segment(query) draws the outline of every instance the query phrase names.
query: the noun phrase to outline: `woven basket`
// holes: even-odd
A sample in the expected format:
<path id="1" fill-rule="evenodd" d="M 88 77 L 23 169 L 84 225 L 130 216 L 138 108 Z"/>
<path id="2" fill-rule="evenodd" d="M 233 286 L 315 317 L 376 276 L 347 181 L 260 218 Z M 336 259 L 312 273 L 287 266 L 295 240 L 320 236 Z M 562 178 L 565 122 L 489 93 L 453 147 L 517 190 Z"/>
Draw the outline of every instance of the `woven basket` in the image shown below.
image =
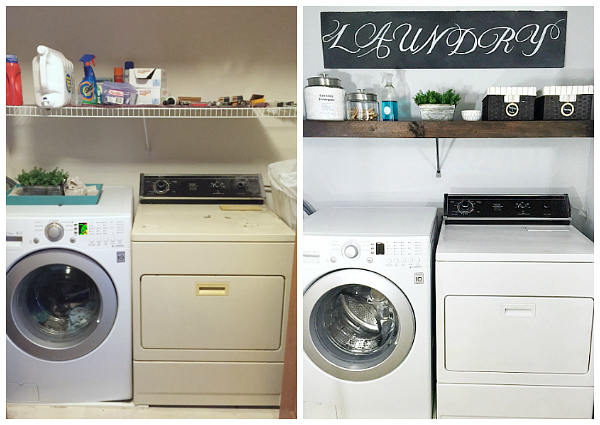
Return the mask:
<path id="1" fill-rule="evenodd" d="M 590 120 L 592 116 L 592 110 L 593 94 L 578 94 L 575 102 L 561 102 L 558 95 L 550 95 L 538 97 L 535 103 L 535 119 L 540 120 Z"/>
<path id="2" fill-rule="evenodd" d="M 483 99 L 482 106 L 482 120 L 493 121 L 523 121 L 534 120 L 535 100 L 535 96 L 520 95 L 519 102 L 504 102 L 504 95 L 488 95 Z"/>

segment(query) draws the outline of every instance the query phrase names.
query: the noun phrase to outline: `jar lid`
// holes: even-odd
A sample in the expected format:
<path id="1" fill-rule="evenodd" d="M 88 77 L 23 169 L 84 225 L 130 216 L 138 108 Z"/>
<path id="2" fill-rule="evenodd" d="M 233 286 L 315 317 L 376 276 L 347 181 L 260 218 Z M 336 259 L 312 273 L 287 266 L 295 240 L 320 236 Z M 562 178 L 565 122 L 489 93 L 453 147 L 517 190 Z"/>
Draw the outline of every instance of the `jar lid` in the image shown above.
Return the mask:
<path id="1" fill-rule="evenodd" d="M 318 77 L 314 77 L 308 78 L 308 86 L 322 86 L 342 88 L 340 79 L 326 76 L 328 74 L 322 74 Z"/>
<path id="2" fill-rule="evenodd" d="M 377 101 L 377 95 L 373 93 L 368 93 L 363 90 L 364 89 L 359 89 L 358 92 L 348 94 L 348 100 L 353 101 Z"/>

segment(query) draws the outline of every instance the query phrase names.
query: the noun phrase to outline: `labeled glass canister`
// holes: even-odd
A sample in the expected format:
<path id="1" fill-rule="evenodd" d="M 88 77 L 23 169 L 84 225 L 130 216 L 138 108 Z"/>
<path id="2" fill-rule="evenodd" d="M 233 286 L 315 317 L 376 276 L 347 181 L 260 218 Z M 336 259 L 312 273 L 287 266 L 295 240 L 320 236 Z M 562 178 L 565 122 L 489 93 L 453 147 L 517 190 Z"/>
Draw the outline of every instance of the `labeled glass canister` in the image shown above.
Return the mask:
<path id="1" fill-rule="evenodd" d="M 345 91 L 341 85 L 341 81 L 336 78 L 328 77 L 327 74 L 322 74 L 318 77 L 314 77 L 308 78 L 308 84 L 304 89 L 304 100 L 307 120 L 322 120 L 343 121 L 345 110 L 344 106 L 345 96 Z"/>
<path id="2" fill-rule="evenodd" d="M 373 93 L 368 93 L 361 89 L 360 89 L 355 93 L 349 93 L 346 102 L 346 112 L 348 120 L 365 121 L 375 121 L 379 120 L 379 105 L 377 99 L 377 95 Z"/>

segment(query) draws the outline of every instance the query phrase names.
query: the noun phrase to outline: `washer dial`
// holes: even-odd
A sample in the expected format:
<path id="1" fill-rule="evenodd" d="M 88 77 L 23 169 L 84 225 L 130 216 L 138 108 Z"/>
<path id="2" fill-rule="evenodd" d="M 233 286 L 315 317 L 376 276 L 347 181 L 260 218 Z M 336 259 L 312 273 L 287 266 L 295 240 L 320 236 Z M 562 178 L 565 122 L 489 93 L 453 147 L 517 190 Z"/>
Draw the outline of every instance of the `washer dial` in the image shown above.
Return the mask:
<path id="1" fill-rule="evenodd" d="M 51 222 L 53 223 L 48 224 L 45 229 L 45 234 L 49 241 L 54 242 L 58 241 L 63 237 L 64 233 L 64 228 L 60 224 L 56 222 Z"/>
<path id="2" fill-rule="evenodd" d="M 342 250 L 343 255 L 351 259 L 358 257 L 360 250 L 358 246 L 351 243 L 349 243 L 344 246 Z"/>

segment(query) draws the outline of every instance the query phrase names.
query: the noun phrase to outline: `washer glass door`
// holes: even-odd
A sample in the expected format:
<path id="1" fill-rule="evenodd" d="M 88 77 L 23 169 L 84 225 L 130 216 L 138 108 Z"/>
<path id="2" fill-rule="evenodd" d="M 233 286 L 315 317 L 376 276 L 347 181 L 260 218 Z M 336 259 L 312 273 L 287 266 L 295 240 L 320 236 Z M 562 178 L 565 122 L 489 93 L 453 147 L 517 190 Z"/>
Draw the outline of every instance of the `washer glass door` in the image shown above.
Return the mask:
<path id="1" fill-rule="evenodd" d="M 415 322 L 413 310 L 404 293 L 390 280 L 374 272 L 357 269 L 343 269 L 328 274 L 318 279 L 304 292 L 304 348 L 306 353 L 313 362 L 326 372 L 340 379 L 355 381 L 371 380 L 383 376 L 399 366 L 408 354 L 413 344 L 415 331 Z"/>
<path id="2" fill-rule="evenodd" d="M 49 360 L 68 360 L 80 357 L 94 350 L 106 337 L 112 328 L 116 317 L 117 307 L 117 295 L 112 281 L 103 268 L 90 258 L 74 251 L 51 249 L 34 253 L 17 262 L 7 273 L 7 335 L 19 348 L 33 356 Z"/>

